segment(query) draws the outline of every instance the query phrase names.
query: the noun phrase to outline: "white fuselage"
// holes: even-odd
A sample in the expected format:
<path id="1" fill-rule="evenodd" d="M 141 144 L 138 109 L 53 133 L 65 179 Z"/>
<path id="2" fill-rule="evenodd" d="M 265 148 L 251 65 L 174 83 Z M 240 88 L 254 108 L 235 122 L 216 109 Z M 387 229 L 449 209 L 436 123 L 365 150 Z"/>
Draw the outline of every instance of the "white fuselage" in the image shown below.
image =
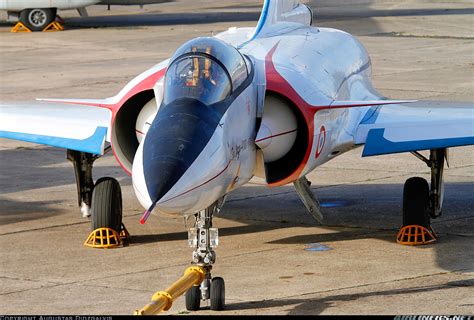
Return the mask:
<path id="1" fill-rule="evenodd" d="M 374 90 L 370 82 L 371 68 L 369 56 L 363 46 L 352 36 L 339 30 L 309 27 L 301 27 L 284 34 L 255 40 L 239 49 L 241 53 L 253 58 L 255 73 L 252 84 L 235 100 L 222 119 L 222 126 L 217 127 L 212 137 L 195 162 L 173 187 L 157 204 L 156 209 L 161 212 L 192 214 L 207 207 L 232 190 L 248 182 L 255 173 L 257 155 L 255 143 L 258 102 L 257 92 L 262 78 L 267 79 L 266 86 L 267 93 L 274 90 L 283 95 L 297 105 L 301 112 L 307 114 L 307 125 L 311 130 L 307 154 L 296 173 L 272 186 L 281 185 L 292 182 L 308 173 L 318 166 L 338 155 L 355 147 L 353 132 L 370 107 L 351 109 L 333 109 L 329 107 L 335 100 L 369 100 L 380 99 L 380 95 Z M 142 165 L 142 145 L 136 155 L 132 175 L 137 196 L 145 208 L 150 207 L 152 201 L 146 193 L 145 174 Z M 270 72 L 277 72 L 291 88 L 272 88 Z M 216 36 L 226 41 L 226 32 Z M 329 106 L 319 111 L 318 106 Z M 231 34 L 235 40 L 235 29 Z M 274 69 L 270 70 L 272 64 Z"/>
<path id="2" fill-rule="evenodd" d="M 4 10 L 13 12 L 17 12 L 21 11 L 25 9 L 42 8 L 72 9 L 82 8 L 102 2 L 99 0 L 0 0 L 0 10 Z"/>
<path id="3" fill-rule="evenodd" d="M 242 48 L 241 52 L 253 56 L 256 60 L 269 62 L 273 64 L 275 69 L 287 82 L 303 102 L 296 106 L 303 112 L 316 106 L 329 106 L 335 101 L 351 101 L 380 100 L 381 96 L 373 87 L 371 81 L 371 62 L 367 51 L 357 39 L 348 33 L 334 29 L 310 27 L 301 27 L 285 33 L 280 36 L 276 35 L 267 38 L 257 39 Z M 355 147 L 354 142 L 355 130 L 370 107 L 340 109 L 331 108 L 314 112 L 314 116 L 308 126 L 313 128 L 313 139 L 308 160 L 297 177 L 304 176 L 318 166 L 339 155 Z M 285 89 L 278 93 L 284 95 L 296 104 L 300 101 Z M 268 57 L 269 52 L 276 47 L 272 57 Z M 223 33 L 217 36 L 226 39 L 227 34 Z M 269 70 L 266 70 L 268 80 Z"/>
<path id="4" fill-rule="evenodd" d="M 157 210 L 166 213 L 174 213 L 193 214 L 207 207 L 224 195 L 248 182 L 253 177 L 256 161 L 255 130 L 256 122 L 256 89 L 254 85 L 250 85 L 231 105 L 222 118 L 221 123 L 216 129 L 210 140 L 197 158 L 185 173 L 157 204 Z M 144 208 L 149 208 L 153 202 L 148 195 L 143 166 L 143 143 L 141 143 L 136 153 L 132 171 L 133 185 L 138 199 Z"/>

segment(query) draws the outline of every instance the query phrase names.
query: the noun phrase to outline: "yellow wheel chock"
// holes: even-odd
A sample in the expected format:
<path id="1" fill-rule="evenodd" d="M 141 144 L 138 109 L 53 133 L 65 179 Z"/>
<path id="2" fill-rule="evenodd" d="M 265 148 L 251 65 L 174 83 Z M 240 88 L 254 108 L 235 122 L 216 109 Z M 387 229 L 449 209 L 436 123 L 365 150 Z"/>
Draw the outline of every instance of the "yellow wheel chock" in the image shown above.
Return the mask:
<path id="1" fill-rule="evenodd" d="M 13 33 L 28 32 L 33 32 L 30 29 L 25 26 L 22 22 L 19 22 L 9 31 Z"/>
<path id="2" fill-rule="evenodd" d="M 431 227 L 427 228 L 417 225 L 409 225 L 401 228 L 397 235 L 397 243 L 404 245 L 410 245 L 412 246 L 429 244 L 435 242 L 438 237 L 434 231 Z"/>
<path id="3" fill-rule="evenodd" d="M 45 28 L 41 31 L 46 32 L 63 31 L 64 29 L 64 28 L 59 22 L 55 21 L 53 21 Z"/>
<path id="4" fill-rule="evenodd" d="M 61 23 L 57 21 L 53 21 L 41 31 L 45 32 L 49 32 L 60 31 L 64 30 L 64 28 Z M 10 31 L 10 32 L 14 33 L 29 32 L 33 32 L 21 22 L 17 22 L 17 23 Z"/>
<path id="5" fill-rule="evenodd" d="M 123 224 L 122 224 L 120 233 L 110 228 L 99 228 L 92 231 L 86 240 L 83 245 L 88 247 L 95 248 L 107 249 L 111 248 L 115 248 L 121 245 L 127 245 L 130 237 L 129 233 Z"/>
<path id="6" fill-rule="evenodd" d="M 141 309 L 134 312 L 134 315 L 155 315 L 161 312 L 169 310 L 176 299 L 182 295 L 193 286 L 197 286 L 204 280 L 206 273 L 205 268 L 198 266 L 192 266 L 187 268 L 183 276 L 164 291 L 159 291 L 154 294 L 151 302 Z"/>

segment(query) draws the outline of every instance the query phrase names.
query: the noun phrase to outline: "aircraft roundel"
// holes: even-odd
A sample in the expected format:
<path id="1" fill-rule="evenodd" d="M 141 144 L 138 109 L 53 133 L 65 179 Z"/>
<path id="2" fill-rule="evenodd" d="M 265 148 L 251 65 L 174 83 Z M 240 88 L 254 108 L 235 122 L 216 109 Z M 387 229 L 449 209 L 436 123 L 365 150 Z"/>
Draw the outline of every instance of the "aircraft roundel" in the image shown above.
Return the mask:
<path id="1" fill-rule="evenodd" d="M 324 126 L 321 126 L 320 132 L 319 134 L 317 146 L 315 158 L 319 158 L 320 154 L 321 154 L 326 141 L 326 130 Z"/>

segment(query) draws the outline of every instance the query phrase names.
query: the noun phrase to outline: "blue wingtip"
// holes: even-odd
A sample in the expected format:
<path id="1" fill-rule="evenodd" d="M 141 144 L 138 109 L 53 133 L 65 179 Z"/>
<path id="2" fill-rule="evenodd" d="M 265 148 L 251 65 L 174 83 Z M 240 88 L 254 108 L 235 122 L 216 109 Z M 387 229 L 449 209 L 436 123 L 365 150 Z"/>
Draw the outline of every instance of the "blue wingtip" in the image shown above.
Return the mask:
<path id="1" fill-rule="evenodd" d="M 363 152 L 362 157 L 380 155 L 415 151 L 435 149 L 470 145 L 474 145 L 474 136 L 452 138 L 436 139 L 423 140 L 405 141 L 394 142 L 389 140 L 384 137 L 385 128 L 376 128 L 369 131 Z"/>
<path id="2" fill-rule="evenodd" d="M 64 148 L 94 154 L 102 154 L 103 145 L 106 137 L 107 131 L 107 127 L 97 127 L 92 136 L 84 139 L 77 139 L 58 137 L 16 132 L 4 131 L 0 131 L 0 138 L 4 138 L 29 142 L 34 143 L 47 145 L 55 147 Z"/>

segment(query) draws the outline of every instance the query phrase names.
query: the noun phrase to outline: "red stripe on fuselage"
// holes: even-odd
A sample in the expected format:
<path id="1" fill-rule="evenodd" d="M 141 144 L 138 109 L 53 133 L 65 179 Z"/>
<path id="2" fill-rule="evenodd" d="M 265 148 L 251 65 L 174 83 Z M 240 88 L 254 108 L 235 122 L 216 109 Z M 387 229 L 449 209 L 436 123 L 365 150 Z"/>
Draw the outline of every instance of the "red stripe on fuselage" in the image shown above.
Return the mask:
<path id="1" fill-rule="evenodd" d="M 330 105 L 325 105 L 318 106 L 309 104 L 302 98 L 285 78 L 277 71 L 273 61 L 273 56 L 280 42 L 279 40 L 268 53 L 265 59 L 266 75 L 267 84 L 266 85 L 266 89 L 270 91 L 275 92 L 287 98 L 295 104 L 304 117 L 308 128 L 308 144 L 306 153 L 303 160 L 294 172 L 287 177 L 279 181 L 269 184 L 270 187 L 284 185 L 292 182 L 298 179 L 303 171 L 310 157 L 314 139 L 314 118 L 316 113 L 321 110 L 345 108 L 364 107 L 397 103 L 399 102 L 382 101 L 375 103 L 371 102 L 365 103 L 349 103 L 342 105 L 331 105 L 335 101 L 332 101 Z"/>
<path id="2" fill-rule="evenodd" d="M 163 77 L 167 69 L 168 68 L 164 68 L 152 74 L 139 83 L 129 91 L 125 95 L 119 102 L 108 107 L 113 113 L 111 129 L 112 130 L 114 121 L 117 114 L 121 107 L 131 98 L 137 94 L 144 91 L 153 89 L 154 85 Z M 112 149 L 116 159 L 119 164 L 126 173 L 131 177 L 131 173 L 121 162 L 115 151 L 114 145 L 112 142 Z M 112 132 L 111 133 L 112 138 Z"/>
<path id="3" fill-rule="evenodd" d="M 130 90 L 116 103 L 107 104 L 101 103 L 103 104 L 86 103 L 70 101 L 63 101 L 55 100 L 54 102 L 62 103 L 83 105 L 90 106 L 106 108 L 112 111 L 112 116 L 110 129 L 111 131 L 110 135 L 112 138 L 112 132 L 113 124 L 115 121 L 116 116 L 121 107 L 131 98 L 136 95 L 144 91 L 153 89 L 154 85 L 163 77 L 167 69 L 168 68 L 163 68 L 145 78 L 136 85 Z M 117 155 L 113 143 L 112 146 L 112 150 L 118 163 L 127 174 L 131 176 L 131 173 L 121 162 Z"/>
<path id="4" fill-rule="evenodd" d="M 229 161 L 224 169 L 220 172 L 211 178 L 197 186 L 190 189 L 175 196 L 169 199 L 164 201 L 163 203 L 165 203 L 178 197 L 186 194 L 196 189 L 205 185 L 214 180 L 224 173 L 229 167 L 231 163 L 231 161 Z"/>
<path id="5" fill-rule="evenodd" d="M 292 130 L 285 132 L 273 135 L 263 138 L 262 138 L 258 140 L 256 140 L 256 143 L 259 142 L 272 138 L 280 136 L 287 134 L 292 133 L 297 131 L 297 129 L 293 129 L 295 130 Z"/>
<path id="6" fill-rule="evenodd" d="M 267 79 L 266 89 L 277 93 L 287 98 L 297 106 L 304 118 L 308 128 L 308 145 L 307 150 L 302 162 L 300 164 L 289 176 L 279 181 L 269 184 L 270 187 L 281 186 L 294 181 L 298 179 L 307 163 L 310 156 L 313 143 L 314 125 L 314 114 L 321 109 L 314 106 L 309 105 L 296 91 L 278 72 L 273 62 L 273 56 L 279 44 L 279 41 L 268 53 L 265 59 L 266 73 L 266 81 Z"/>

